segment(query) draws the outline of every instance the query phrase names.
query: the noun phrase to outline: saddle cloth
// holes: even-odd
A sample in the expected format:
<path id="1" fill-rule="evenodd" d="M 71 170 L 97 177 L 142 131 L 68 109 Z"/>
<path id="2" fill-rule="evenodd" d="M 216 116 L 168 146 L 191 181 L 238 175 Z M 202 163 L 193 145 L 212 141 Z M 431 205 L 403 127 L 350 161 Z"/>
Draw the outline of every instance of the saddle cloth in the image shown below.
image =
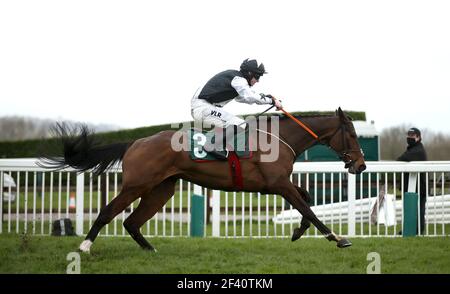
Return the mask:
<path id="1" fill-rule="evenodd" d="M 210 142 L 214 135 L 214 131 L 207 132 L 194 129 L 189 129 L 188 134 L 189 153 L 191 159 L 197 162 L 201 162 L 216 161 L 217 159 L 212 155 L 207 152 L 203 147 L 206 142 Z M 252 152 L 249 147 L 250 145 L 249 139 L 248 132 L 242 132 L 235 136 L 232 144 L 234 152 L 239 159 L 248 159 L 252 157 Z M 228 149 L 231 152 L 230 148 L 231 143 L 227 141 Z M 216 140 L 222 140 L 222 135 L 220 132 L 220 138 L 216 138 Z"/>

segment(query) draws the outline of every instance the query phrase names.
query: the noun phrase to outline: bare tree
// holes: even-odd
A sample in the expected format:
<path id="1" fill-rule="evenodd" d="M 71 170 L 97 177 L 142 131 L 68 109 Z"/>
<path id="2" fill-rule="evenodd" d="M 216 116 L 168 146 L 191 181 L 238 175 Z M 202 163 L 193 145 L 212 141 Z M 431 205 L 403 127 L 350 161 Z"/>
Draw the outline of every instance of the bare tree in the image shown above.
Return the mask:
<path id="1" fill-rule="evenodd" d="M 36 139 L 45 138 L 50 136 L 50 128 L 57 122 L 49 119 L 43 119 L 28 117 L 10 116 L 0 117 L 0 141 L 12 141 L 32 139 Z M 89 127 L 93 129 L 97 132 L 117 130 L 121 127 L 103 124 L 97 125 L 88 124 Z M 67 123 L 75 124 L 75 122 L 69 122 Z"/>

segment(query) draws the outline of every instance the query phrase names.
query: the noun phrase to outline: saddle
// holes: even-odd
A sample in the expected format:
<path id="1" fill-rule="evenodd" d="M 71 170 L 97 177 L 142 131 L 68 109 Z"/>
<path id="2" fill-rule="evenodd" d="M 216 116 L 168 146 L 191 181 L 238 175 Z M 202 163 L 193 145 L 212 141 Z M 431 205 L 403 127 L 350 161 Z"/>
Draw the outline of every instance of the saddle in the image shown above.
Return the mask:
<path id="1" fill-rule="evenodd" d="M 242 159 L 250 159 L 252 156 L 252 152 L 250 149 L 250 144 L 248 132 L 243 132 L 238 134 L 233 138 L 233 142 L 226 142 L 228 151 L 229 149 L 228 161 L 233 182 L 233 184 L 237 189 L 242 190 L 243 188 L 243 180 L 240 161 Z M 207 152 L 203 147 L 206 142 L 211 142 L 216 134 L 214 131 L 206 132 L 193 129 L 188 130 L 188 143 L 190 148 L 189 150 L 190 158 L 196 162 L 214 162 L 219 160 L 215 157 Z M 222 135 L 222 132 L 217 135 Z"/>

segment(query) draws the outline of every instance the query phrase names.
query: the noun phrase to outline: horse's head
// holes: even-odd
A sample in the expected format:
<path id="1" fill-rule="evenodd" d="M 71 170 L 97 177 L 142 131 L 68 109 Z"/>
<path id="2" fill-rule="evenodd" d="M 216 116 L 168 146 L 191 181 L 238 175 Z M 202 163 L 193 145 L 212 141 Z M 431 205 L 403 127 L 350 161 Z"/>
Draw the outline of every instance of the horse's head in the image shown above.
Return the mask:
<path id="1" fill-rule="evenodd" d="M 350 120 L 340 108 L 335 112 L 339 117 L 340 123 L 334 132 L 329 138 L 328 144 L 332 149 L 336 151 L 345 164 L 345 168 L 348 168 L 349 173 L 358 174 L 364 171 L 366 167 L 364 159 L 364 155 L 357 139 L 357 135 L 354 128 L 353 124 Z"/>

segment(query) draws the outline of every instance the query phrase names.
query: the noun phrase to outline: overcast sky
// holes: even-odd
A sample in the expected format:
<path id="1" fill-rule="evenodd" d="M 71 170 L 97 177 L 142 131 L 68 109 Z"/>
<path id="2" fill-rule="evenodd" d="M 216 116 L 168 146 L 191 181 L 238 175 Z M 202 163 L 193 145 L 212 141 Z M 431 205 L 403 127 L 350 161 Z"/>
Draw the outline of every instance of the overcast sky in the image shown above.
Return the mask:
<path id="1" fill-rule="evenodd" d="M 0 115 L 18 115 L 113 124 L 125 127 L 138 127 L 171 122 L 190 120 L 190 100 L 196 89 L 214 74 L 226 69 L 237 69 L 244 58 L 256 58 L 264 63 L 268 72 L 256 87 L 258 91 L 272 94 L 282 99 L 286 111 L 333 110 L 340 106 L 346 110 L 366 111 L 368 120 L 374 120 L 378 130 L 394 125 L 412 123 L 419 127 L 450 133 L 450 1 L 380 1 L 249 1 L 235 0 L 219 1 L 175 0 L 153 1 L 15 1 L 0 1 Z M 232 102 L 226 108 L 235 113 L 255 113 L 265 110 L 264 106 L 248 105 Z"/>

